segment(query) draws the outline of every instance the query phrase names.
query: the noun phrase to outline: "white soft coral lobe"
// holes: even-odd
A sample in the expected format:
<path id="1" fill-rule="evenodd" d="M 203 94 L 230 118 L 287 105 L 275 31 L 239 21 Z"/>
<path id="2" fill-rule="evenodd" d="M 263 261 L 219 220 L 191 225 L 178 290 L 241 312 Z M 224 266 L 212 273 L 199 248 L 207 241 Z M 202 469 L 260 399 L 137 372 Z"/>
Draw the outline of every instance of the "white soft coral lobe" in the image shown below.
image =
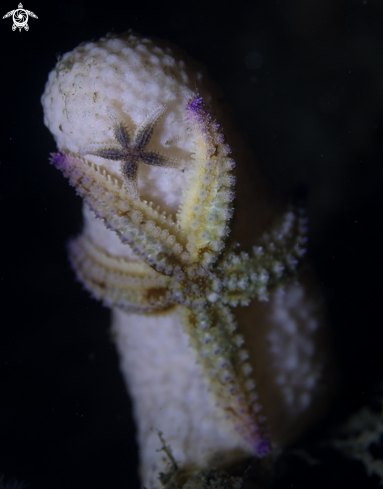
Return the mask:
<path id="1" fill-rule="evenodd" d="M 53 134 L 60 150 L 76 153 L 93 146 L 115 146 L 113 125 L 107 111 L 109 107 L 121 115 L 124 123 L 132 135 L 144 124 L 146 118 L 161 105 L 166 107 L 165 113 L 157 124 L 148 149 L 163 152 L 169 157 L 176 158 L 180 163 L 177 169 L 166 169 L 143 165 L 139 167 L 138 188 L 142 197 L 164 206 L 164 210 L 175 212 L 179 204 L 181 191 L 186 185 L 188 164 L 193 148 L 193 136 L 185 115 L 185 108 L 196 87 L 201 85 L 203 76 L 199 71 L 191 70 L 184 60 L 174 56 L 169 48 L 156 46 L 148 39 L 127 36 L 123 38 L 105 38 L 96 43 L 87 43 L 64 55 L 50 75 L 42 99 L 44 110 L 44 122 Z M 91 156 L 86 158 L 102 165 L 111 173 L 119 174 L 120 163 Z M 210 95 L 205 91 L 205 102 L 210 103 Z"/>

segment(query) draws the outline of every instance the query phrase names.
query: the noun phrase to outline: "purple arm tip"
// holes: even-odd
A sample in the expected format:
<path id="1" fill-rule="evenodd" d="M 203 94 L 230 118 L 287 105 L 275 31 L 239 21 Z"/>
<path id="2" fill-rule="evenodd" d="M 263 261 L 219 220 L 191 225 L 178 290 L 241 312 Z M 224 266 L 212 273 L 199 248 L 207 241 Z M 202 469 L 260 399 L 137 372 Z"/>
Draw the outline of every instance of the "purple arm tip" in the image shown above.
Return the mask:
<path id="1" fill-rule="evenodd" d="M 55 168 L 61 169 L 66 157 L 64 152 L 60 152 L 58 153 L 53 153 L 51 154 L 50 163 L 57 167 Z"/>
<path id="2" fill-rule="evenodd" d="M 257 448 L 257 453 L 259 456 L 263 456 L 267 454 L 270 450 L 270 446 L 267 440 L 263 439 L 258 443 Z"/>

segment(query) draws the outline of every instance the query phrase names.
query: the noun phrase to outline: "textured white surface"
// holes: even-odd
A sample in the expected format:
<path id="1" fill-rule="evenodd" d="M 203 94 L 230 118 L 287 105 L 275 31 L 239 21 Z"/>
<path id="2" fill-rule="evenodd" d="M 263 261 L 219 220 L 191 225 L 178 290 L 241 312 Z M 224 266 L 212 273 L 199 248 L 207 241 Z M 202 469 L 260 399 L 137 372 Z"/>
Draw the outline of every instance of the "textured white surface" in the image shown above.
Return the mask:
<path id="1" fill-rule="evenodd" d="M 157 432 L 162 431 L 166 444 L 170 445 L 177 463 L 184 467 L 207 467 L 213 455 L 219 464 L 228 459 L 231 463 L 236 459 L 250 454 L 246 449 L 246 444 L 225 420 L 221 411 L 215 407 L 215 403 L 208 391 L 209 387 L 201 367 L 197 362 L 196 352 L 188 346 L 188 337 L 184 334 L 176 308 L 159 315 L 146 316 L 134 314 L 128 314 L 114 309 L 113 330 L 121 361 L 121 368 L 134 401 L 134 408 L 138 429 L 138 438 L 140 449 L 142 483 L 149 488 L 156 487 L 158 473 L 165 470 L 169 463 L 163 452 L 156 452 L 162 446 Z"/>
<path id="2" fill-rule="evenodd" d="M 241 331 L 245 338 L 245 344 L 250 353 L 250 362 L 254 369 L 260 401 L 270 430 L 271 441 L 276 449 L 285 446 L 293 441 L 315 420 L 320 416 L 326 406 L 333 383 L 328 377 L 329 361 L 321 299 L 315 284 L 307 271 L 300 273 L 298 279 L 273 293 L 267 302 L 253 301 L 248 307 L 237 309 L 237 315 Z"/>
<path id="3" fill-rule="evenodd" d="M 297 417 L 308 408 L 313 398 L 321 372 L 320 365 L 315 357 L 315 334 L 319 326 L 318 311 L 318 306 L 312 297 L 308 297 L 302 284 L 290 285 L 283 290 L 278 291 L 273 295 L 269 317 L 270 329 L 267 338 L 270 344 L 270 360 L 271 368 L 275 370 L 275 384 L 281 389 L 286 407 L 290 412 L 292 417 Z"/>

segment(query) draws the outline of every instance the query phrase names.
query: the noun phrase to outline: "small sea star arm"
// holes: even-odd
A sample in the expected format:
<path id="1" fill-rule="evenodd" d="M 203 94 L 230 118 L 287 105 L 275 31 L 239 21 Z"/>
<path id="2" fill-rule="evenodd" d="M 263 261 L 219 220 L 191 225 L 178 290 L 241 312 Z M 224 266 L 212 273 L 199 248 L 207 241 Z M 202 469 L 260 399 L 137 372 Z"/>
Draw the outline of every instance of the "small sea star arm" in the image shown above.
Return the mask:
<path id="1" fill-rule="evenodd" d="M 98 218 L 103 219 L 107 227 L 116 232 L 122 242 L 131 245 L 133 252 L 142 258 L 148 265 L 153 267 L 158 271 L 170 275 L 176 266 L 180 267 L 187 259 L 183 252 L 184 248 L 179 239 L 179 227 L 171 218 L 153 207 L 152 203 L 139 199 L 134 198 L 128 191 L 120 178 L 111 175 L 103 168 L 75 154 L 62 152 L 52 156 L 51 162 L 69 179 L 70 184 L 76 187 L 77 192 Z"/>
<path id="2" fill-rule="evenodd" d="M 255 296 L 262 301 L 267 301 L 270 292 L 285 282 L 287 278 L 295 275 L 300 259 L 306 253 L 305 245 L 307 241 L 307 219 L 304 214 L 304 210 L 300 208 L 296 209 L 290 208 L 269 232 L 264 233 L 253 248 L 251 253 L 242 252 L 238 253 L 228 251 L 221 260 L 219 265 L 225 285 L 222 291 L 221 301 L 234 307 L 239 304 L 246 307 Z"/>
<path id="3" fill-rule="evenodd" d="M 113 132 L 116 139 L 122 148 L 128 147 L 131 142 L 131 138 L 127 129 L 124 123 L 123 123 L 116 110 L 109 106 L 106 109 L 108 115 L 113 123 Z"/>
<path id="4" fill-rule="evenodd" d="M 233 172 L 235 164 L 230 157 L 230 149 L 226 144 L 217 124 L 212 119 L 201 97 L 197 95 L 189 101 L 186 108 L 189 120 L 194 133 L 195 143 L 194 164 L 188 187 L 185 192 L 178 211 L 177 218 L 182 234 L 186 237 L 187 243 L 186 248 L 189 253 L 191 262 L 198 262 L 208 266 L 216 261 L 224 246 L 225 241 L 229 234 L 229 222 L 233 214 L 232 202 L 234 198 L 234 190 L 235 178 Z"/>
<path id="5" fill-rule="evenodd" d="M 113 256 L 96 246 L 86 234 L 77 237 L 69 242 L 69 258 L 79 278 L 94 298 L 101 300 L 106 307 L 116 307 L 130 313 L 152 313 L 169 307 L 168 291 L 171 287 L 171 277 L 155 272 L 150 266 L 143 262 L 131 262 L 119 257 Z"/>
<path id="6" fill-rule="evenodd" d="M 146 118 L 142 125 L 137 131 L 135 140 L 135 144 L 137 147 L 144 148 L 147 146 L 153 134 L 154 128 L 158 121 L 164 114 L 166 110 L 166 106 L 160 105 L 149 114 Z"/>
<path id="7" fill-rule="evenodd" d="M 249 354 L 243 347 L 244 339 L 237 331 L 237 326 L 234 316 L 229 307 L 225 306 L 220 300 L 215 303 L 206 307 L 180 308 L 180 312 L 185 331 L 191 339 L 191 343 L 198 353 L 199 361 L 208 375 L 212 391 L 215 397 L 218 408 L 223 411 L 225 419 L 231 423 L 236 431 L 240 433 L 244 443 L 250 447 L 251 451 L 261 457 L 269 450 L 265 425 L 263 416 L 259 414 L 262 408 L 258 402 L 255 381 L 251 378 L 252 368 L 247 361 Z"/>

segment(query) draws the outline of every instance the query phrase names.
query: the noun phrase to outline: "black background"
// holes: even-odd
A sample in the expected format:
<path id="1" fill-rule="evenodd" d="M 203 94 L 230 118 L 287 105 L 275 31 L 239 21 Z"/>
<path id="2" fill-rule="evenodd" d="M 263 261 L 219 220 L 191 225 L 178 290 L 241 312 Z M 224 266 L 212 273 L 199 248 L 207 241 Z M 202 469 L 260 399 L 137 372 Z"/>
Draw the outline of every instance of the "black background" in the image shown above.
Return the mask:
<path id="1" fill-rule="evenodd" d="M 33 489 L 139 488 L 136 470 L 138 457 L 130 402 L 119 373 L 117 357 L 109 333 L 109 311 L 90 299 L 75 280 L 66 258 L 65 241 L 81 230 L 81 203 L 61 174 L 48 164 L 48 154 L 56 149 L 53 139 L 44 125 L 40 99 L 49 71 L 54 67 L 57 57 L 83 42 L 111 32 L 134 31 L 172 41 L 205 65 L 211 76 L 222 88 L 240 128 L 244 132 L 266 174 L 280 193 L 305 190 L 310 221 L 309 255 L 324 291 L 341 378 L 338 396 L 328 417 L 303 443 L 305 447 L 324 437 L 327 429 L 367 403 L 376 407 L 376 387 L 382 379 L 382 276 L 381 203 L 383 136 L 383 3 L 379 0 L 291 0 L 229 1 L 224 5 L 218 2 L 108 2 L 100 6 L 90 1 L 43 3 L 38 0 L 25 0 L 24 7 L 39 16 L 29 20 L 29 31 L 12 31 L 12 18 L 0 20 L 1 49 L 0 66 L 2 92 L 0 145 L 0 308 L 0 475 L 24 481 Z M 378 478 L 366 476 L 361 465 L 344 460 L 339 454 L 329 451 L 323 454 L 323 464 L 311 467 L 298 460 L 287 460 L 282 477 L 274 482 L 277 488 L 378 487 Z M 1 2 L 2 15 L 16 8 L 17 0 Z"/>

